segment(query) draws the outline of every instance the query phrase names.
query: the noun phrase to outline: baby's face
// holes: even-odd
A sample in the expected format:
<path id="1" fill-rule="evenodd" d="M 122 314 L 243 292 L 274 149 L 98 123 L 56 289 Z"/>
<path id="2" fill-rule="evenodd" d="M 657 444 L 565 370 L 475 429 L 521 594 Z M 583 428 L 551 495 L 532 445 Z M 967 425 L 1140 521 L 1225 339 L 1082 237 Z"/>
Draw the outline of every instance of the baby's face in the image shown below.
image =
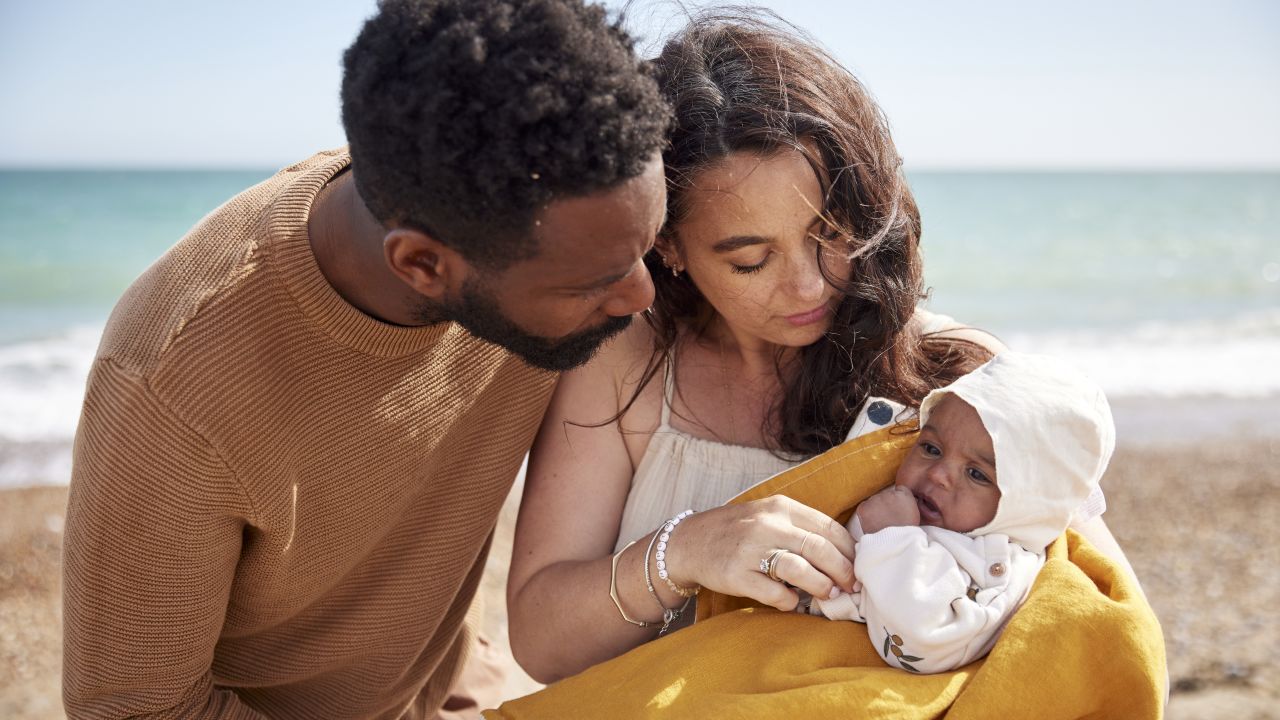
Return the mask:
<path id="1" fill-rule="evenodd" d="M 992 442 L 976 410 L 955 395 L 947 394 L 932 409 L 928 422 L 921 430 L 916 442 L 897 472 L 895 483 L 910 490 L 916 498 L 922 525 L 937 526 L 959 532 L 966 532 L 984 526 L 994 518 L 1000 498 L 995 469 L 995 455 Z"/>

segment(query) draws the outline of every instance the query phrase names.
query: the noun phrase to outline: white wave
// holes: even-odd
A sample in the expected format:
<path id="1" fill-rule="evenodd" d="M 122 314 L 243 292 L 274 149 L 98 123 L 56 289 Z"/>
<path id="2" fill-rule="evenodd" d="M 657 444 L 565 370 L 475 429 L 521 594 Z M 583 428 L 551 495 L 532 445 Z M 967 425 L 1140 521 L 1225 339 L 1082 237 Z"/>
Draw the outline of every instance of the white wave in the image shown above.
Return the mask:
<path id="1" fill-rule="evenodd" d="M 1280 394 L 1280 308 L 1217 322 L 1150 322 L 1127 330 L 1105 331 L 1094 329 L 1009 334 L 1004 338 L 1013 349 L 1058 355 L 1071 360 L 1095 377 L 1110 395 L 1167 397 L 1217 395 L 1247 398 Z M 77 326 L 56 337 L 0 346 L 0 440 L 12 443 L 69 441 L 74 435 L 83 397 L 85 381 L 101 334 L 101 326 Z"/>
<path id="2" fill-rule="evenodd" d="M 1213 322 L 1149 322 L 1124 331 L 1086 330 L 1011 334 L 1005 339 L 1013 349 L 1057 355 L 1072 361 L 1097 380 L 1111 397 L 1173 397 L 1222 396 L 1240 398 L 1260 398 L 1280 394 L 1280 308 Z"/>
<path id="3" fill-rule="evenodd" d="M 0 347 L 0 441 L 20 443 L 67 440 L 73 437 L 79 416 L 87 377 L 103 327 L 81 327 L 72 328 L 58 336 L 46 339 L 27 341 Z"/>
<path id="4" fill-rule="evenodd" d="M 36 486 L 41 485 L 65 485 L 70 481 L 72 464 L 71 441 L 52 443 L 28 443 L 0 444 L 0 488 Z"/>
<path id="5" fill-rule="evenodd" d="M 1151 322 L 1123 331 L 1082 330 L 1008 334 L 1004 339 L 1014 349 L 1064 356 L 1092 375 L 1112 398 L 1132 397 L 1177 398 L 1216 396 L 1250 399 L 1280 395 L 1280 312 L 1280 308 L 1220 322 Z M 85 382 L 103 328 L 82 326 L 52 338 L 0 346 L 0 487 L 66 482 L 70 471 L 70 448 L 82 405 Z"/>

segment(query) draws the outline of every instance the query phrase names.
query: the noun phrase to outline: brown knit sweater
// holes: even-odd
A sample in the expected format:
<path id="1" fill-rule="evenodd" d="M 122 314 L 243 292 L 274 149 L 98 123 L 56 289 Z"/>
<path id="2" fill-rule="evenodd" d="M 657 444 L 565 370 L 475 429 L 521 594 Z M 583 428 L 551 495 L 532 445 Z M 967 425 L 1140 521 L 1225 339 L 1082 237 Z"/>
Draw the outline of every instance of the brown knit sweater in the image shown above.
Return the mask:
<path id="1" fill-rule="evenodd" d="M 443 700 L 473 637 L 466 617 L 480 578 L 496 517 L 548 401 L 554 378 L 451 324 L 407 329 L 378 322 L 346 303 L 324 279 L 311 252 L 306 223 L 311 203 L 325 182 L 350 163 L 348 154 L 320 153 L 239 195 L 210 215 L 134 283 L 112 314 L 90 377 L 76 444 L 66 531 L 64 700 L 70 717 L 416 718 L 431 715 Z"/>

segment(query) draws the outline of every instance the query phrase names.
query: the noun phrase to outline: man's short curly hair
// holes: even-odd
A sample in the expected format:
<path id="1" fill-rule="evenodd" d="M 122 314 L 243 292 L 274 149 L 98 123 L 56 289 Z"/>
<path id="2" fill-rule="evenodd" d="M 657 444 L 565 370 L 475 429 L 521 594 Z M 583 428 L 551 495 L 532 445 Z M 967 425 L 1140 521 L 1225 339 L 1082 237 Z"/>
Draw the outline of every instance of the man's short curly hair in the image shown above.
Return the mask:
<path id="1" fill-rule="evenodd" d="M 359 194 L 379 221 L 417 228 L 452 246 L 471 261 L 498 268 L 538 253 L 530 236 L 535 214 L 555 198 L 589 194 L 638 175 L 664 141 L 670 110 L 634 52 L 632 39 L 598 7 L 575 0 L 383 0 L 344 56 L 342 114 Z"/>

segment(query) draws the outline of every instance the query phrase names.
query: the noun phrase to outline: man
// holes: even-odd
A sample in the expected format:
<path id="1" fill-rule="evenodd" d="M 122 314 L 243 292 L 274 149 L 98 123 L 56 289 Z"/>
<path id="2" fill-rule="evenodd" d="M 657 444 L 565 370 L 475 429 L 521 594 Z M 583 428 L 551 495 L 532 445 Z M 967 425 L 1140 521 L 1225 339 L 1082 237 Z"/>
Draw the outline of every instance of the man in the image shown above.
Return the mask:
<path id="1" fill-rule="evenodd" d="M 547 402 L 557 371 L 576 366 L 652 301 L 653 288 L 642 261 L 664 219 L 665 192 L 659 153 L 668 112 L 621 31 L 581 0 L 385 0 L 346 54 L 342 103 L 350 150 L 321 153 L 246 191 L 206 218 L 130 287 L 112 315 L 90 377 L 76 445 L 66 533 L 64 700 L 69 717 L 419 718 L 436 714 L 467 655 L 474 634 L 467 618 L 498 512 Z"/>

